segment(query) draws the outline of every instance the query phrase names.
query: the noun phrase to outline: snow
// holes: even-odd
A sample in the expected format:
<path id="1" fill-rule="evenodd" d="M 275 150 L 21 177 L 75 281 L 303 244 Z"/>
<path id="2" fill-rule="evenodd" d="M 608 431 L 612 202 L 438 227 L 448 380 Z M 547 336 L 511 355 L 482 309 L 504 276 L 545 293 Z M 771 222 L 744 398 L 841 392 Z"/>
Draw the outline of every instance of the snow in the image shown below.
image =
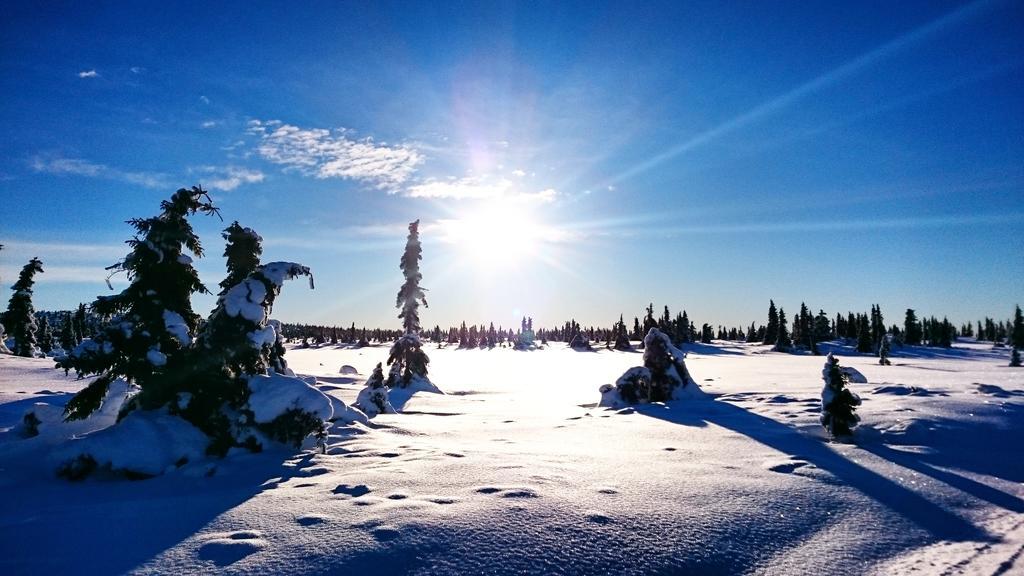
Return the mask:
<path id="1" fill-rule="evenodd" d="M 185 463 L 202 459 L 209 441 L 206 435 L 184 420 L 161 411 L 134 410 L 117 424 L 67 442 L 54 451 L 53 458 L 58 467 L 84 457 L 89 457 L 101 468 L 107 468 L 116 472 L 129 472 L 140 475 L 155 476 Z"/>
<path id="2" fill-rule="evenodd" d="M 254 375 L 249 377 L 248 385 L 251 392 L 248 403 L 249 409 L 253 412 L 256 423 L 269 423 L 289 410 L 298 409 L 316 415 L 322 420 L 330 420 L 333 416 L 332 404 L 324 393 L 299 378 L 273 373 L 269 375 Z"/>
<path id="3" fill-rule="evenodd" d="M 266 295 L 266 287 L 262 282 L 252 279 L 247 279 L 232 287 L 224 296 L 224 310 L 231 318 L 240 316 L 253 323 L 262 324 L 266 319 L 266 312 L 263 305 Z"/>
<path id="4" fill-rule="evenodd" d="M 189 346 L 191 343 L 191 338 L 189 328 L 182 316 L 176 312 L 165 309 L 163 313 L 163 320 L 167 331 L 183 346 Z"/>
<path id="5" fill-rule="evenodd" d="M 264 346 L 271 346 L 277 341 L 277 333 L 273 325 L 268 324 L 268 325 L 261 329 L 248 334 L 248 338 L 255 348 L 261 348 Z"/>
<path id="6" fill-rule="evenodd" d="M 312 289 L 312 278 L 310 270 L 308 267 L 292 262 L 273 262 L 261 266 L 260 269 L 265 277 L 276 286 L 281 287 L 286 280 L 292 279 L 300 275 L 306 275 L 311 277 L 310 284 Z"/>
<path id="7" fill-rule="evenodd" d="M 166 365 L 167 361 L 167 356 L 159 350 L 155 348 L 151 348 L 147 353 L 146 357 L 148 362 L 154 366 L 159 367 Z"/>
<path id="8" fill-rule="evenodd" d="M 563 574 L 738 573 L 791 574 L 1020 574 L 1024 541 L 1024 468 L 1019 439 L 1024 436 L 1024 370 L 1007 368 L 1009 351 L 963 341 L 951 350 L 894 347 L 890 367 L 835 343 L 821 346 L 864 374 L 869 383 L 850 385 L 862 398 L 860 427 L 849 442 L 831 443 L 819 423 L 822 357 L 769 353 L 770 346 L 718 342 L 686 346 L 688 371 L 708 396 L 704 401 L 642 405 L 615 411 L 595 408 L 598 387 L 640 363 L 640 353 L 600 350 L 582 355 L 557 342 L 540 351 L 438 349 L 427 343 L 432 378 L 447 394 L 412 394 L 395 414 L 341 420 L 330 427 L 326 454 L 269 449 L 256 455 L 240 450 L 221 460 L 195 459 L 178 469 L 170 456 L 153 459 L 149 471 L 164 466 L 161 476 L 140 482 L 93 478 L 75 484 L 55 477 L 49 455 L 70 436 L 88 437 L 112 424 L 127 388 L 112 389 L 97 418 L 63 425 L 51 418 L 85 382 L 65 377 L 46 360 L 0 356 L 0 488 L 7 496 L 0 510 L 0 573 L 166 574 L 171 573 Z M 337 408 L 355 400 L 365 382 L 336 370 L 345 363 L 367 376 L 387 356 L 388 344 L 355 349 L 328 346 L 288 351 L 289 364 Z M 16 431 L 26 411 L 42 402 L 40 436 L 26 439 Z"/>

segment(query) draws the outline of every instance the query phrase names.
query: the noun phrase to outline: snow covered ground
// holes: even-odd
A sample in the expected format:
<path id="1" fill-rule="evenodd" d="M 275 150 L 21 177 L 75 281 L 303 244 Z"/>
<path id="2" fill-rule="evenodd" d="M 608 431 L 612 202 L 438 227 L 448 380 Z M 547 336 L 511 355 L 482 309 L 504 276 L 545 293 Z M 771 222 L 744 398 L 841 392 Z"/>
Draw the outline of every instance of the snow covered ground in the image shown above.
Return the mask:
<path id="1" fill-rule="evenodd" d="M 818 422 L 823 358 L 770 353 L 767 347 L 718 343 L 689 346 L 688 369 L 710 398 L 614 411 L 595 408 L 599 388 L 642 360 L 639 352 L 576 352 L 559 345 L 533 352 L 436 350 L 429 345 L 431 380 L 448 394 L 391 394 L 399 414 L 378 416 L 368 423 L 332 427 L 327 454 L 268 452 L 193 463 L 153 479 L 138 481 L 97 477 L 75 484 L 55 477 L 45 436 L 23 439 L 15 426 L 34 402 L 61 407 L 82 384 L 51 368 L 51 361 L 0 356 L 0 574 L 226 573 L 231 574 L 725 574 L 748 573 L 795 574 L 1020 574 L 1024 566 L 1024 370 L 1007 368 L 1008 351 L 962 342 L 954 350 L 894 349 L 890 368 L 840 348 L 841 362 L 862 371 L 869 383 L 852 385 L 862 398 L 862 423 L 853 444 L 828 443 Z M 386 358 L 387 346 L 354 350 L 332 347 L 288 351 L 289 364 L 300 374 L 317 376 L 319 389 L 351 404 L 375 364 Z M 342 365 L 354 366 L 360 374 L 340 374 Z"/>

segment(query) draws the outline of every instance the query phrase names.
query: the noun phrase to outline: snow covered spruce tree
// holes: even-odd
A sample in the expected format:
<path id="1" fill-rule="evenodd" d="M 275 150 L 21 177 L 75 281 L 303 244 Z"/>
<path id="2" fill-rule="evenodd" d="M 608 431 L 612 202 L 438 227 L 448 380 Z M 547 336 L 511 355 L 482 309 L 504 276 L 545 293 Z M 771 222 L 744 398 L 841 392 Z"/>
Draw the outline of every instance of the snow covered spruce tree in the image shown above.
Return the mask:
<path id="1" fill-rule="evenodd" d="M 35 274 L 43 272 L 42 263 L 38 258 L 32 258 L 22 269 L 16 282 L 11 288 L 14 292 L 9 301 L 7 312 L 4 316 L 6 328 L 14 339 L 13 353 L 19 356 L 30 357 L 40 356 L 40 352 L 37 343 L 37 326 L 32 298 Z"/>
<path id="2" fill-rule="evenodd" d="M 371 377 L 367 380 L 365 389 L 361 390 L 355 402 L 354 407 L 358 409 L 368 416 L 372 417 L 382 413 L 395 413 L 396 411 L 390 403 L 388 395 L 388 389 L 385 383 L 381 363 L 378 363 L 374 369 Z"/>
<path id="3" fill-rule="evenodd" d="M 1020 352 L 1018 347 L 1013 347 L 1011 352 L 1011 356 L 1009 366 L 1012 367 L 1022 367 Z"/>
<path id="4" fill-rule="evenodd" d="M 777 320 L 777 331 L 775 343 L 772 349 L 773 351 L 788 352 L 792 350 L 793 344 L 788 330 L 786 317 L 783 309 L 779 308 Z"/>
<path id="5" fill-rule="evenodd" d="M 892 365 L 889 359 L 890 349 L 890 345 L 889 336 L 882 334 L 878 353 L 879 359 L 879 364 L 885 366 Z"/>
<path id="6" fill-rule="evenodd" d="M 326 421 L 332 417 L 332 404 L 322 393 L 296 377 L 274 371 L 273 351 L 279 340 L 278 330 L 268 317 L 284 282 L 299 276 L 308 276 L 312 288 L 312 278 L 309 268 L 292 262 L 273 262 L 261 266 L 219 297 L 217 306 L 197 336 L 194 345 L 170 363 L 162 387 L 145 390 L 136 397 L 139 408 L 150 409 L 166 406 L 211 437 L 208 452 L 220 455 L 235 445 L 257 450 L 263 446 L 262 436 L 298 447 L 307 436 L 315 435 L 322 440 Z"/>
<path id="7" fill-rule="evenodd" d="M 0 312 L 0 353 L 7 354 L 11 353 L 6 344 L 6 330 L 3 324 L 4 314 Z M 1 252 L 4 246 L 0 243 L 0 250 Z"/>
<path id="8" fill-rule="evenodd" d="M 632 367 L 620 376 L 614 385 L 604 384 L 599 390 L 602 395 L 599 406 L 615 408 L 629 405 L 700 397 L 704 394 L 690 376 L 685 365 L 685 354 L 671 343 L 671 339 L 657 328 L 651 328 L 644 339 L 644 366 Z"/>
<path id="9" fill-rule="evenodd" d="M 440 392 L 427 378 L 427 366 L 429 359 L 422 349 L 422 343 L 419 336 L 420 325 L 418 309 L 421 302 L 426 308 L 425 289 L 419 286 L 422 275 L 419 270 L 419 262 L 422 258 L 422 250 L 418 234 L 419 219 L 409 224 L 407 242 L 400 264 L 405 280 L 397 295 L 396 306 L 402 310 L 397 317 L 402 319 L 404 334 L 398 338 L 392 346 L 387 361 L 389 368 L 387 386 L 391 388 L 412 388 Z"/>
<path id="10" fill-rule="evenodd" d="M 222 236 L 226 242 L 224 256 L 227 260 L 227 276 L 220 283 L 221 290 L 218 295 L 222 296 L 230 289 L 244 280 L 259 267 L 262 253 L 262 238 L 252 229 L 243 227 L 235 221 L 222 232 Z"/>
<path id="11" fill-rule="evenodd" d="M 198 187 L 178 190 L 169 200 L 162 201 L 159 216 L 127 221 L 136 231 L 136 236 L 126 242 L 132 250 L 123 260 L 108 268 L 114 273 L 125 272 L 130 282 L 127 288 L 114 296 L 100 296 L 92 305 L 93 312 L 112 319 L 100 332 L 57 360 L 57 367 L 67 371 L 74 369 L 80 378 L 94 375 L 98 377 L 67 403 L 65 411 L 66 420 L 84 419 L 99 408 L 111 383 L 120 378 L 139 386 L 148 407 L 150 398 L 169 398 L 168 380 L 164 375 L 167 363 L 190 344 L 200 319 L 192 310 L 190 299 L 194 292 L 207 292 L 185 250 L 201 258 L 202 247 L 188 220 L 191 215 L 218 213 L 207 193 Z"/>
<path id="12" fill-rule="evenodd" d="M 66 353 L 74 349 L 77 344 L 72 318 L 72 314 L 69 312 L 65 312 L 62 316 L 62 320 L 60 334 L 59 338 L 61 347 Z"/>
<path id="13" fill-rule="evenodd" d="M 53 334 L 49 323 L 48 316 L 44 315 L 40 315 L 37 324 L 37 332 L 36 337 L 39 350 L 44 356 L 53 351 L 54 343 Z"/>
<path id="14" fill-rule="evenodd" d="M 861 405 L 861 399 L 848 388 L 849 378 L 840 366 L 838 360 L 831 353 L 827 356 L 822 373 L 824 384 L 822 392 L 822 413 L 820 419 L 822 424 L 833 438 L 851 435 L 860 419 L 855 412 L 857 406 Z"/>

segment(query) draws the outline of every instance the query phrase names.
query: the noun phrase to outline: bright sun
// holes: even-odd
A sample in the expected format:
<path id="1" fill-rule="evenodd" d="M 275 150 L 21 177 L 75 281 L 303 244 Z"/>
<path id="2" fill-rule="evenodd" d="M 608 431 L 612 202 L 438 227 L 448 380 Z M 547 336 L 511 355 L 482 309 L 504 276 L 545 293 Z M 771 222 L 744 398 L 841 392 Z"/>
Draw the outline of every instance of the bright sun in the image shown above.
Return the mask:
<path id="1" fill-rule="evenodd" d="M 546 237 L 545 228 L 526 203 L 495 201 L 454 219 L 441 221 L 447 241 L 457 246 L 460 251 L 473 259 L 475 268 L 484 271 L 498 271 L 517 267 L 532 255 L 536 255 Z"/>

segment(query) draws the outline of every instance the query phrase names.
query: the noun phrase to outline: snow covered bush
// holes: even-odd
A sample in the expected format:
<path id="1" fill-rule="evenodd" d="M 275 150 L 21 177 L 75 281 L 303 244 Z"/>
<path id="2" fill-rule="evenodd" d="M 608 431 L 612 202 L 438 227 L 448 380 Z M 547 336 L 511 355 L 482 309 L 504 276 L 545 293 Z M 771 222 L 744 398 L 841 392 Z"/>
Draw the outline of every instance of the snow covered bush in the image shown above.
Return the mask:
<path id="1" fill-rule="evenodd" d="M 827 357 L 822 373 L 824 384 L 822 392 L 822 413 L 820 419 L 822 424 L 833 438 L 851 435 L 860 419 L 855 410 L 861 403 L 861 399 L 847 387 L 849 378 L 839 365 L 839 361 L 830 353 Z"/>
<path id="2" fill-rule="evenodd" d="M 32 258 L 22 269 L 16 282 L 11 288 L 14 292 L 9 301 L 8 308 L 4 318 L 10 334 L 14 339 L 13 353 L 19 356 L 30 357 L 36 357 L 42 355 L 37 343 L 37 326 L 32 298 L 35 274 L 43 272 L 42 263 L 38 258 Z"/>
<path id="3" fill-rule="evenodd" d="M 1009 365 L 1011 367 L 1021 367 L 1022 364 L 1019 350 L 1017 347 L 1013 347 L 1011 354 L 1011 357 Z"/>
<path id="4" fill-rule="evenodd" d="M 191 336 L 198 326 L 200 318 L 193 312 L 190 300 L 193 292 L 207 292 L 185 250 L 199 258 L 204 252 L 187 218 L 197 213 L 212 214 L 217 212 L 205 191 L 197 187 L 178 190 L 171 199 L 161 202 L 161 213 L 154 217 L 128 221 L 138 232 L 128 243 L 132 250 L 124 259 L 108 269 L 127 274 L 130 285 L 117 295 L 98 297 L 92 306 L 94 312 L 112 319 L 100 332 L 57 360 L 57 367 L 67 371 L 74 369 L 80 378 L 95 375 L 96 379 L 74 397 L 66 406 L 66 419 L 85 419 L 99 407 L 109 384 L 119 377 L 141 387 L 146 399 L 161 398 L 167 401 L 174 386 L 167 382 L 179 376 L 168 372 L 167 365 L 191 344 Z M 145 408 L 156 408 L 162 404 L 146 402 Z"/>
<path id="5" fill-rule="evenodd" d="M 685 353 L 673 345 L 669 337 L 658 329 L 652 327 L 644 339 L 644 366 L 630 368 L 616 381 L 615 385 L 603 385 L 600 390 L 602 397 L 598 405 L 608 407 L 620 407 L 629 405 L 700 397 L 704 394 L 690 376 L 685 365 Z"/>
<path id="6" fill-rule="evenodd" d="M 396 411 L 392 406 L 388 397 L 388 389 L 385 385 L 383 373 L 381 364 L 379 362 L 374 369 L 364 388 L 359 392 L 354 407 L 360 410 L 368 416 L 373 417 L 382 413 L 395 413 Z"/>
<path id="7" fill-rule="evenodd" d="M 589 341 L 579 332 L 577 332 L 570 341 L 569 347 L 577 351 L 592 351 L 593 349 Z"/>

